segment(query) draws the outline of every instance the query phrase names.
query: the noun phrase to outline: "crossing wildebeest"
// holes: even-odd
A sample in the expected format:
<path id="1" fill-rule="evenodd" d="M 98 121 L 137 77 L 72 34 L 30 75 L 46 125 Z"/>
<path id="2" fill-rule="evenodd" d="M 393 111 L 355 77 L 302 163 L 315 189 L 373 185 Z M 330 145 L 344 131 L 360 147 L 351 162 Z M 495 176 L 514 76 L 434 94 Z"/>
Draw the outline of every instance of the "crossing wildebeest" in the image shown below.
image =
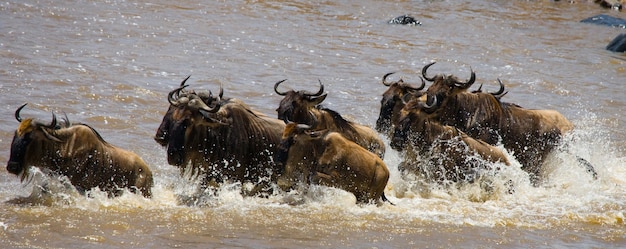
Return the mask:
<path id="1" fill-rule="evenodd" d="M 278 118 L 286 122 L 294 122 L 304 124 L 312 124 L 314 119 L 316 124 L 314 130 L 327 130 L 338 132 L 348 139 L 362 146 L 382 158 L 384 157 L 385 150 L 385 146 L 382 140 L 374 130 L 366 126 L 362 125 L 346 120 L 336 111 L 320 106 L 321 102 L 326 98 L 327 94 L 323 94 L 324 90 L 324 85 L 319 81 L 320 87 L 317 93 L 312 93 L 305 91 L 297 91 L 291 90 L 284 92 L 278 91 L 278 86 L 286 80 L 281 80 L 274 85 L 274 89 L 277 94 L 284 97 L 281 101 L 277 110 L 278 114 Z"/>
<path id="2" fill-rule="evenodd" d="M 71 124 L 67 118 L 63 125 L 58 124 L 54 112 L 51 124 L 43 124 L 31 118 L 24 119 L 20 118 L 20 112 L 26 105 L 25 103 L 16 110 L 15 117 L 20 123 L 16 131 L 12 142 L 10 158 L 7 165 L 8 172 L 17 175 L 21 175 L 21 180 L 25 179 L 29 167 L 36 167 L 48 170 L 66 176 L 79 191 L 87 191 L 97 187 L 101 190 L 107 192 L 111 195 L 118 195 L 124 187 L 134 192 L 139 192 L 146 197 L 150 197 L 153 183 L 153 177 L 151 171 L 144 161 L 135 153 L 115 147 L 104 140 L 96 130 L 85 124 Z"/>
<path id="3" fill-rule="evenodd" d="M 218 97 L 206 92 L 204 99 L 193 91 L 182 92 L 186 85 L 182 86 L 172 91 L 168 95 L 169 108 L 155 136 L 156 141 L 167 148 L 168 163 L 175 166 L 179 167 L 182 174 L 189 166 L 193 175 L 204 174 L 205 178 L 203 184 L 212 183 L 220 183 L 226 181 L 258 183 L 265 183 L 272 177 L 276 170 L 272 157 L 278 146 L 285 124 L 280 120 L 268 116 L 252 109 L 242 101 L 234 98 L 222 98 L 223 90 Z"/>
<path id="4" fill-rule="evenodd" d="M 413 165 L 412 170 L 420 170 L 425 172 L 413 172 L 421 174 L 428 175 L 431 180 L 440 181 L 446 180 L 457 182 L 473 178 L 478 170 L 489 168 L 495 163 L 499 162 L 509 165 L 509 161 L 502 150 L 483 141 L 472 138 L 455 127 L 442 124 L 434 118 L 434 114 L 428 114 L 422 110 L 430 107 L 418 99 L 413 99 L 407 103 L 401 111 L 397 124 L 394 130 L 391 145 L 394 150 L 405 151 L 405 161 L 402 166 Z M 420 162 L 420 159 L 425 159 L 425 162 Z"/>
<path id="5" fill-rule="evenodd" d="M 328 130 L 311 131 L 312 126 L 292 122 L 287 124 L 283 134 L 279 152 L 275 157 L 276 163 L 284 167 L 278 179 L 278 185 L 284 189 L 289 189 L 299 182 L 319 184 L 342 189 L 354 194 L 358 203 L 378 202 L 387 200 L 384 193 L 389 177 L 389 171 L 383 161 L 378 156 L 352 141 L 345 138 L 339 133 Z"/>
<path id="6" fill-rule="evenodd" d="M 532 181 L 536 184 L 538 182 L 543 162 L 546 157 L 559 143 L 563 135 L 574 128 L 573 124 L 561 114 L 554 110 L 525 109 L 516 104 L 501 102 L 499 98 L 505 95 L 503 85 L 498 93 L 470 93 L 466 91 L 475 81 L 476 75 L 472 70 L 470 80 L 462 81 L 453 76 L 440 74 L 430 77 L 426 74 L 428 69 L 434 62 L 422 68 L 422 77 L 433 83 L 420 99 L 430 107 L 424 109 L 425 112 L 434 113 L 437 120 L 443 124 L 456 127 L 470 136 L 494 145 L 501 141 L 505 148 L 513 153 L 518 162 L 522 163 L 522 169 L 529 173 Z"/>

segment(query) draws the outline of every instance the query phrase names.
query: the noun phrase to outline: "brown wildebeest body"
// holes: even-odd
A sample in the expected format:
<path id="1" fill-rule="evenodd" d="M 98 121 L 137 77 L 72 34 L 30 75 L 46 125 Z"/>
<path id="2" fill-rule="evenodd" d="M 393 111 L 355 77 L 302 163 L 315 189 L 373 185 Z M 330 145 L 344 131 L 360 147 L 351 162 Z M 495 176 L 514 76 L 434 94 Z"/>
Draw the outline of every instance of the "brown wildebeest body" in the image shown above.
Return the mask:
<path id="1" fill-rule="evenodd" d="M 423 102 L 415 99 L 406 104 L 402 110 L 390 144 L 394 149 L 405 152 L 405 162 L 409 165 L 419 164 L 418 157 L 428 159 L 431 164 L 443 167 L 443 172 L 424 172 L 428 174 L 434 174 L 434 179 L 439 181 L 447 179 L 455 182 L 470 178 L 465 174 L 473 172 L 478 167 L 485 168 L 486 164 L 501 162 L 509 166 L 508 158 L 500 149 L 482 141 L 471 137 L 454 127 L 441 124 L 429 114 L 422 111 Z"/>
<path id="2" fill-rule="evenodd" d="M 327 94 L 322 94 L 324 87 L 320 81 L 320 90 L 316 93 L 310 93 L 303 91 L 296 91 L 290 90 L 286 92 L 279 92 L 277 89 L 280 83 L 284 82 L 284 80 L 276 83 L 274 87 L 276 93 L 285 97 L 281 100 L 278 110 L 278 118 L 286 122 L 294 122 L 302 124 L 308 124 L 317 123 L 313 130 L 328 130 L 340 133 L 346 138 L 356 143 L 383 158 L 385 151 L 385 146 L 383 141 L 374 130 L 369 127 L 352 122 L 345 119 L 337 112 L 332 110 L 320 107 L 319 104 L 326 98 Z"/>
<path id="3" fill-rule="evenodd" d="M 435 113 L 438 121 L 445 125 L 450 125 L 458 128 L 470 136 L 484 141 L 490 144 L 495 145 L 501 140 L 505 148 L 511 151 L 517 160 L 522 164 L 522 169 L 530 173 L 532 182 L 537 182 L 541 169 L 541 165 L 546 157 L 559 143 L 564 133 L 573 129 L 573 124 L 557 111 L 549 110 L 536 110 L 526 109 L 514 104 L 500 102 L 498 95 L 479 92 L 474 94 L 466 91 L 475 81 L 475 72 L 467 82 L 461 82 L 454 76 L 438 75 L 431 77 L 426 77 L 426 71 L 434 62 L 422 68 L 422 76 L 433 83 L 427 90 L 420 100 L 434 107 L 424 110 Z"/>
<path id="4" fill-rule="evenodd" d="M 160 144 L 167 147 L 168 159 L 169 164 L 179 167 L 182 174 L 189 164 L 194 174 L 199 173 L 206 174 L 205 184 L 213 181 L 220 182 L 226 180 L 257 183 L 272 176 L 276 170 L 272 157 L 278 146 L 285 124 L 280 120 L 272 118 L 254 110 L 238 99 L 224 99 L 220 97 L 210 99 L 202 98 L 192 91 L 179 94 L 183 87 L 173 90 L 169 95 L 170 107 L 156 133 L 155 140 Z"/>
<path id="5" fill-rule="evenodd" d="M 288 123 L 285 129 L 281 145 L 281 150 L 276 158 L 276 163 L 284 165 L 284 170 L 278 180 L 279 186 L 284 189 L 291 188 L 297 182 L 314 183 L 342 189 L 354 194 L 358 203 L 366 203 L 372 201 L 387 200 L 384 196 L 384 190 L 389 178 L 389 172 L 385 164 L 378 156 L 359 145 L 347 139 L 337 132 L 323 131 L 312 132 L 307 129 L 311 127 L 301 128 L 295 123 Z"/>
<path id="6" fill-rule="evenodd" d="M 80 190 L 89 190 L 96 187 L 111 194 L 118 194 L 121 188 L 129 188 L 133 193 L 137 190 L 146 197 L 150 197 L 153 183 L 153 176 L 148 166 L 139 156 L 132 152 L 115 147 L 103 140 L 101 136 L 92 128 L 84 124 L 69 125 L 69 121 L 66 120 L 66 127 L 57 127 L 55 117 L 51 125 L 44 125 L 29 118 L 21 121 L 13 140 L 10 159 L 6 168 L 9 172 L 17 175 L 21 174 L 24 180 L 26 168 L 32 166 L 50 170 L 66 176 L 75 187 Z M 16 117 L 20 120 L 19 111 L 23 106 L 16 111 Z"/>

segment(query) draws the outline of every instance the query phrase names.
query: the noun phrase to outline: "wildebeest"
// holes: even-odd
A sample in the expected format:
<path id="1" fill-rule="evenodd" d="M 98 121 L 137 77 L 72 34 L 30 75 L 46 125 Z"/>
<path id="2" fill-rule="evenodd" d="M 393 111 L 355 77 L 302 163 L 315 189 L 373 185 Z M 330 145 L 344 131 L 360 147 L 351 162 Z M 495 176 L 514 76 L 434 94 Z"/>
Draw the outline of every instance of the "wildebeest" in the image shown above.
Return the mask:
<path id="1" fill-rule="evenodd" d="M 412 96 L 419 97 L 424 93 L 421 91 L 425 86 L 425 81 L 420 78 L 422 82 L 420 86 L 416 87 L 404 82 L 402 79 L 394 82 L 386 82 L 387 77 L 394 73 L 386 73 L 382 79 L 382 84 L 389 88 L 382 94 L 381 105 L 379 116 L 376 122 L 376 131 L 387 134 L 392 131 L 394 126 L 397 122 L 400 110 L 404 107 L 404 101 L 401 100 L 407 96 Z"/>
<path id="2" fill-rule="evenodd" d="M 29 167 L 39 167 L 68 177 L 73 186 L 80 191 L 86 191 L 96 187 L 113 195 L 118 195 L 122 188 L 127 188 L 134 192 L 138 191 L 146 197 L 150 197 L 153 183 L 153 177 L 151 171 L 144 161 L 135 153 L 115 147 L 104 140 L 96 130 L 85 124 L 71 124 L 67 118 L 61 126 L 57 121 L 55 113 L 50 124 L 43 124 L 30 118 L 24 119 L 20 118 L 20 112 L 26 105 L 25 103 L 16 110 L 15 117 L 20 123 L 16 131 L 12 142 L 10 158 L 7 165 L 8 172 L 19 176 L 21 173 L 21 181 L 25 178 Z"/>
<path id="3" fill-rule="evenodd" d="M 235 182 L 250 182 L 254 184 L 268 180 L 276 171 L 272 158 L 273 154 L 277 149 L 285 124 L 280 120 L 268 116 L 252 109 L 242 101 L 232 98 L 222 98 L 223 91 L 217 96 L 207 93 L 203 94 L 204 98 L 192 91 L 184 92 L 186 78 L 179 88 L 172 91 L 167 95 L 170 106 L 155 136 L 156 141 L 167 148 L 168 163 L 178 167 L 183 174 L 189 165 L 193 175 L 202 174 L 206 177 L 203 184 L 214 182 L 219 183 L 227 180 Z"/>
<path id="4" fill-rule="evenodd" d="M 274 86 L 275 92 L 279 95 L 284 96 L 277 109 L 278 117 L 286 123 L 293 122 L 304 124 L 312 124 L 315 119 L 315 124 L 314 130 L 327 130 L 338 132 L 348 139 L 362 146 L 382 158 L 384 157 L 385 150 L 385 146 L 382 140 L 374 130 L 366 126 L 349 121 L 343 118 L 338 112 L 321 106 L 321 102 L 326 98 L 327 94 L 323 94 L 324 90 L 324 85 L 319 81 L 320 87 L 317 93 L 311 93 L 304 91 L 297 91 L 291 90 L 284 92 L 278 91 L 278 85 L 287 80 L 280 80 Z"/>
<path id="5" fill-rule="evenodd" d="M 425 164 L 418 161 L 421 157 L 432 167 L 422 167 L 424 172 L 416 172 L 429 175 L 434 180 L 439 181 L 446 180 L 457 182 L 472 178 L 476 170 L 488 168 L 494 163 L 499 162 L 509 165 L 509 161 L 501 149 L 467 135 L 455 127 L 441 124 L 434 118 L 434 114 L 428 114 L 422 110 L 429 107 L 418 99 L 413 99 L 407 103 L 402 110 L 390 144 L 393 149 L 400 151 L 405 150 L 405 163 L 412 165 Z M 439 168 L 433 171 L 433 167 Z"/>
<path id="6" fill-rule="evenodd" d="M 430 108 L 425 109 L 426 112 L 435 113 L 438 121 L 445 125 L 450 125 L 458 128 L 472 137 L 482 140 L 490 144 L 494 145 L 501 141 L 505 148 L 513 153 L 515 157 L 522 165 L 522 169 L 528 172 L 535 184 L 539 178 L 542 163 L 545 158 L 558 144 L 563 134 L 573 129 L 573 124 L 559 112 L 552 110 L 525 109 L 515 104 L 501 102 L 498 96 L 503 96 L 503 87 L 497 94 L 481 93 L 470 93 L 466 91 L 475 81 L 475 74 L 472 70 L 470 80 L 463 82 L 453 76 L 439 74 L 428 78 L 427 69 L 435 63 L 433 62 L 422 68 L 422 78 L 434 83 L 426 90 L 426 94 L 421 97 L 422 101 L 427 103 Z"/>
<path id="7" fill-rule="evenodd" d="M 342 189 L 354 194 L 358 203 L 366 203 L 372 201 L 387 200 L 383 193 L 389 178 L 389 171 L 386 165 L 378 156 L 344 137 L 339 133 L 326 130 L 311 131 L 312 126 L 299 124 L 291 122 L 287 124 L 283 134 L 279 152 L 275 157 L 275 161 L 284 168 L 278 179 L 278 185 L 284 189 L 289 189 L 299 182 L 319 184 Z"/>
<path id="8" fill-rule="evenodd" d="M 406 15 L 402 15 L 397 17 L 396 17 L 388 21 L 389 24 L 399 24 L 413 26 L 418 26 L 422 24 L 421 22 L 410 16 Z"/>

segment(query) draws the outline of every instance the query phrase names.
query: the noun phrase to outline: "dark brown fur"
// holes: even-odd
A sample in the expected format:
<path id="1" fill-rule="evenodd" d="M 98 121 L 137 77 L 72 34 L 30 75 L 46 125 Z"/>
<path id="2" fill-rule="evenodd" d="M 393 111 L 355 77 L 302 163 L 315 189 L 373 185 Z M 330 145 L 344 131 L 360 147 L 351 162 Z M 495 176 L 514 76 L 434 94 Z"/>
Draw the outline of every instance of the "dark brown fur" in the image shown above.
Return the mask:
<path id="1" fill-rule="evenodd" d="M 435 112 L 437 120 L 443 124 L 456 127 L 470 136 L 484 141 L 490 144 L 495 145 L 501 140 L 505 148 L 512 151 L 517 160 L 522 164 L 522 169 L 530 173 L 533 181 L 537 181 L 541 170 L 541 166 L 547 154 L 555 148 L 564 133 L 573 129 L 573 124 L 557 111 L 549 110 L 536 110 L 526 109 L 514 104 L 501 102 L 498 97 L 487 93 L 470 93 L 466 91 L 474 82 L 459 83 L 457 79 L 442 75 L 437 75 L 429 79 L 426 75 L 425 71 L 431 64 L 423 68 L 423 77 L 434 81 L 420 100 L 434 106 L 424 111 Z"/>
<path id="2" fill-rule="evenodd" d="M 219 98 L 215 103 L 207 103 L 202 101 L 195 104 L 212 105 L 218 111 L 211 113 L 192 105 L 192 101 L 179 103 L 175 106 L 171 104 L 154 138 L 160 144 L 167 147 L 169 163 L 180 168 L 182 174 L 189 164 L 194 173 L 206 174 L 205 184 L 212 181 L 221 182 L 225 180 L 238 181 L 248 181 L 256 184 L 276 172 L 276 168 L 271 158 L 277 149 L 285 124 L 280 120 L 272 118 L 253 110 L 240 100 Z M 186 93 L 185 97 L 191 100 L 199 98 L 193 93 Z"/>

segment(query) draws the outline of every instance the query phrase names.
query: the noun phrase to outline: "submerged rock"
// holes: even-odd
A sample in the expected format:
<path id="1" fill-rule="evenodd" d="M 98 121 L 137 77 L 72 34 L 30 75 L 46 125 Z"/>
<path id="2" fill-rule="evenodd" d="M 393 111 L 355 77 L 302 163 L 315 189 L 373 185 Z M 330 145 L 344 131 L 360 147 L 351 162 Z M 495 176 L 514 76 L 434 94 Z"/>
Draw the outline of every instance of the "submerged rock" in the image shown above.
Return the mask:
<path id="1" fill-rule="evenodd" d="M 581 20 L 581 22 L 586 23 L 590 23 L 600 25 L 611 26 L 613 27 L 626 28 L 626 20 L 608 15 L 604 14 L 594 16 Z"/>
<path id="2" fill-rule="evenodd" d="M 626 50 L 626 33 L 623 33 L 614 38 L 607 46 L 606 49 L 613 52 L 625 52 Z"/>

